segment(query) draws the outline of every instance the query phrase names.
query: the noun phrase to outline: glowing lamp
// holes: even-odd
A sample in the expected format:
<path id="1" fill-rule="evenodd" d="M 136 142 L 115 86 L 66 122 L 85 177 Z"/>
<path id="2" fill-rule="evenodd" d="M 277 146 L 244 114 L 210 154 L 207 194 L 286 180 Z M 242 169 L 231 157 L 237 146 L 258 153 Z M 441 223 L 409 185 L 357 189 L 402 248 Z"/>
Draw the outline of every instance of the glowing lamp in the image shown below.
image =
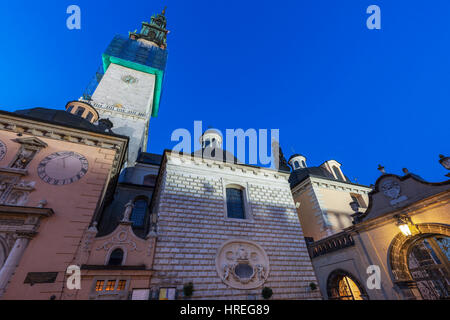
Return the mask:
<path id="1" fill-rule="evenodd" d="M 415 227 L 411 220 L 411 218 L 405 215 L 403 216 L 396 216 L 397 220 L 397 224 L 396 224 L 404 236 L 411 236 L 413 233 L 411 227 Z"/>
<path id="2" fill-rule="evenodd" d="M 412 233 L 408 225 L 409 224 L 398 224 L 399 229 L 400 229 L 403 234 L 403 235 L 407 236 L 411 236 L 412 234 Z"/>

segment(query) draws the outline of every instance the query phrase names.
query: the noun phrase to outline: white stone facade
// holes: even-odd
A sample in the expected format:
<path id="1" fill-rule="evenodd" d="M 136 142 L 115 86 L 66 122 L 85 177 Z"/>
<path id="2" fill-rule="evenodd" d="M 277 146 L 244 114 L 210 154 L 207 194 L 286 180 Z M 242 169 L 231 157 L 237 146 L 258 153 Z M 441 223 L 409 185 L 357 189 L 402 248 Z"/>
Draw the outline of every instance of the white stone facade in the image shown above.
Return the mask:
<path id="1" fill-rule="evenodd" d="M 155 291 L 161 288 L 176 288 L 181 292 L 184 284 L 194 282 L 194 299 L 261 299 L 261 291 L 263 287 L 270 287 L 273 291 L 273 299 L 317 299 L 321 297 L 318 290 L 312 292 L 309 286 L 311 282 L 317 283 L 302 232 L 286 175 L 269 169 L 238 165 L 199 158 L 183 157 L 177 154 L 166 152 L 166 160 L 163 160 L 160 177 L 160 188 L 157 203 L 157 241 L 151 286 Z M 258 281 L 262 284 L 253 289 L 238 288 L 225 284 L 223 272 L 216 265 L 216 259 L 223 245 L 229 240 L 241 240 L 250 248 L 259 246 L 267 255 L 269 265 L 264 265 L 266 258 L 260 271 L 269 273 L 258 274 Z M 225 187 L 229 184 L 238 185 L 245 188 L 245 201 L 246 219 L 234 219 L 226 217 L 226 198 Z"/>
<path id="2" fill-rule="evenodd" d="M 145 152 L 148 136 L 148 127 L 153 105 L 155 82 L 155 75 L 135 70 L 111 63 L 95 91 L 92 97 L 92 104 L 99 113 L 100 118 L 109 118 L 113 124 L 113 132 L 130 137 L 129 146 L 128 165 L 132 165 L 136 159 L 140 147 Z"/>

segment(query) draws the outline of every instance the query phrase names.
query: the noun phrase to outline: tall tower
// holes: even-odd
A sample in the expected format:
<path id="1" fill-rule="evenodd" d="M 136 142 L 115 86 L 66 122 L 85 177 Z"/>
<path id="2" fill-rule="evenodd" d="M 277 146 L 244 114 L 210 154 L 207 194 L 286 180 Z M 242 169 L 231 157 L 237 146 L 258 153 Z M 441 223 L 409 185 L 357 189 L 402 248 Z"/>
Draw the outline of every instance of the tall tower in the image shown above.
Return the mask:
<path id="1" fill-rule="evenodd" d="M 83 99 L 89 101 L 97 110 L 100 118 L 108 118 L 113 124 L 113 132 L 130 137 L 127 164 L 129 166 L 133 165 L 140 150 L 147 151 L 148 129 L 150 118 L 158 115 L 162 84 L 167 56 L 166 38 L 168 33 L 166 27 L 165 8 L 162 13 L 151 17 L 150 23 L 143 22 L 140 33 L 136 32 L 129 32 L 129 38 L 119 35 L 115 36 L 102 56 L 103 64 L 102 72 L 97 72 L 96 87 L 92 94 L 84 94 Z"/>

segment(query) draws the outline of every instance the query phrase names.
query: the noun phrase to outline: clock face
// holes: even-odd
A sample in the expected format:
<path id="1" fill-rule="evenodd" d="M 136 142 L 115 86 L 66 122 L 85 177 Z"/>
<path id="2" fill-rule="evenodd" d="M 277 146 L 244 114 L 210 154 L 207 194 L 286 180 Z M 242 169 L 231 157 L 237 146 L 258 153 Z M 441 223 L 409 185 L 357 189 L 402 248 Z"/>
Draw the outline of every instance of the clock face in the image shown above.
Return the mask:
<path id="1" fill-rule="evenodd" d="M 123 82 L 127 83 L 128 84 L 133 84 L 137 82 L 137 78 L 134 77 L 130 75 L 126 75 L 121 78 Z"/>
<path id="2" fill-rule="evenodd" d="M 7 148 L 4 142 L 0 140 L 0 160 L 2 160 L 6 154 L 7 150 Z"/>
<path id="3" fill-rule="evenodd" d="M 68 151 L 62 151 L 51 154 L 42 160 L 38 166 L 38 174 L 41 179 L 49 184 L 58 185 L 64 185 L 72 183 L 82 178 L 88 171 L 88 160 L 83 156 L 74 152 Z"/>

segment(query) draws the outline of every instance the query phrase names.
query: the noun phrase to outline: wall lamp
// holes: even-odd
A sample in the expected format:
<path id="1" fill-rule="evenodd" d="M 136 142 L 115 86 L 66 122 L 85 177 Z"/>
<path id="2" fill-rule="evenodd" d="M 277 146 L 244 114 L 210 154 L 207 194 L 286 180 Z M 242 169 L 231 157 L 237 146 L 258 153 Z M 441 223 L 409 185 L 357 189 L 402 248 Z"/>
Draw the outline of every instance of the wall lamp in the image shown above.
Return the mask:
<path id="1" fill-rule="evenodd" d="M 394 218 L 396 218 L 397 222 L 396 223 L 397 227 L 399 228 L 403 235 L 407 237 L 412 235 L 415 234 L 420 233 L 420 231 L 416 225 L 414 224 L 409 216 L 405 214 L 401 215 L 395 215 Z"/>

